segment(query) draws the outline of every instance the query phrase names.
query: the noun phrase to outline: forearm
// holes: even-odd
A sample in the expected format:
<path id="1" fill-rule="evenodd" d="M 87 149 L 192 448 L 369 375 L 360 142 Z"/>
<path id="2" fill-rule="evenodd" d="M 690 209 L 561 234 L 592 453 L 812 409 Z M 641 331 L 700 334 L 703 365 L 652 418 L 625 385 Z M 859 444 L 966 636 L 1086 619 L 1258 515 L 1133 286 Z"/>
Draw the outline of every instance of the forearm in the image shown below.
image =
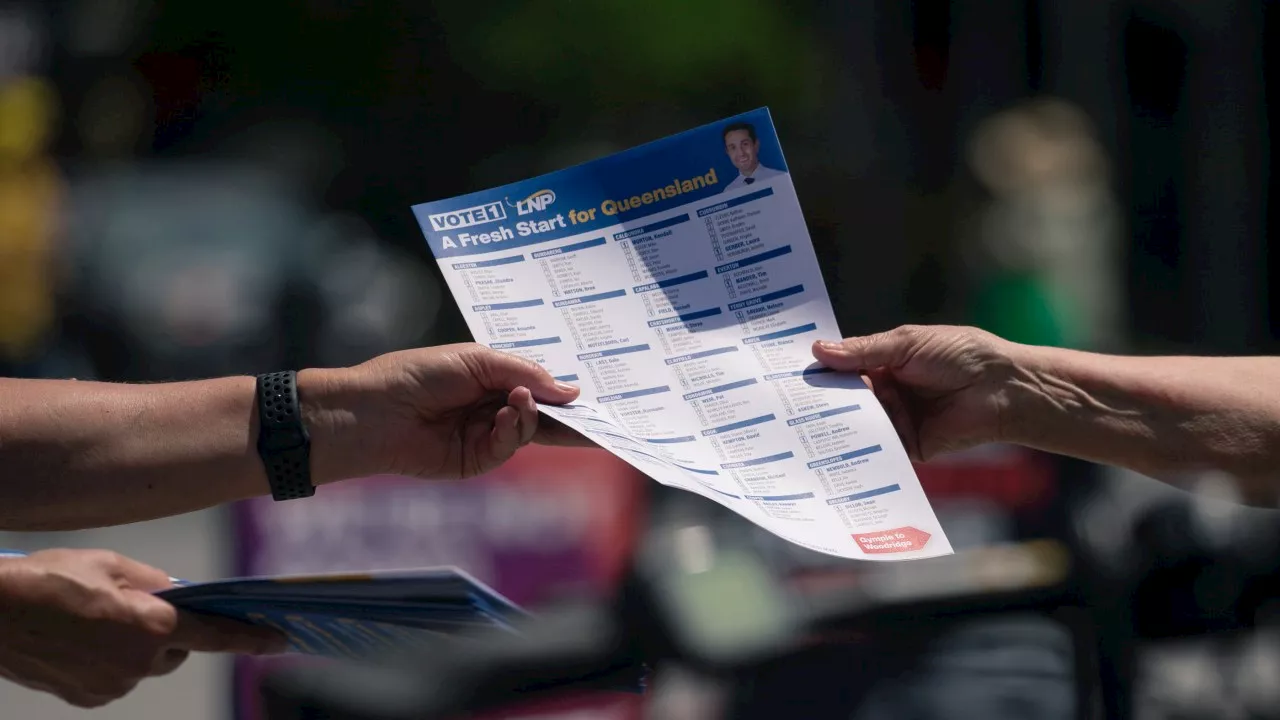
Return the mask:
<path id="1" fill-rule="evenodd" d="M 127 523 L 183 513 L 269 493 L 264 467 L 255 449 L 258 432 L 254 379 L 247 376 L 189 382 L 143 385 L 50 380 L 44 381 L 0 379 L 0 528 L 23 530 L 75 529 Z M 324 395 L 315 377 L 307 388 L 300 377 L 300 398 L 304 399 L 304 417 Z M 313 461 L 317 442 L 326 443 L 313 436 Z M 327 448 L 319 448 L 322 460 Z"/>
<path id="2" fill-rule="evenodd" d="M 1233 474 L 1251 496 L 1275 498 L 1280 464 L 1280 358 L 1152 357 L 1115 357 L 1058 349 L 1017 346 L 1001 433 L 1011 442 L 1127 468 L 1158 478 L 1181 472 L 1214 469 Z"/>

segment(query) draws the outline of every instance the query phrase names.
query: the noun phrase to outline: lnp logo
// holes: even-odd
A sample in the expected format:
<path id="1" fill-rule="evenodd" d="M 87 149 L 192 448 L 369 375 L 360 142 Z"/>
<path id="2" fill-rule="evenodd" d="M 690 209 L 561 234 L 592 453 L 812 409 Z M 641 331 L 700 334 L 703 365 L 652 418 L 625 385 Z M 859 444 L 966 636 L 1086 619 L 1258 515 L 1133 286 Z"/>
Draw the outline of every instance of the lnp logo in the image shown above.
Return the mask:
<path id="1" fill-rule="evenodd" d="M 506 202 L 517 209 L 517 213 L 521 216 L 542 211 L 555 202 L 556 198 L 555 192 L 549 189 L 545 189 L 534 192 L 526 198 L 513 203 L 509 200 Z"/>

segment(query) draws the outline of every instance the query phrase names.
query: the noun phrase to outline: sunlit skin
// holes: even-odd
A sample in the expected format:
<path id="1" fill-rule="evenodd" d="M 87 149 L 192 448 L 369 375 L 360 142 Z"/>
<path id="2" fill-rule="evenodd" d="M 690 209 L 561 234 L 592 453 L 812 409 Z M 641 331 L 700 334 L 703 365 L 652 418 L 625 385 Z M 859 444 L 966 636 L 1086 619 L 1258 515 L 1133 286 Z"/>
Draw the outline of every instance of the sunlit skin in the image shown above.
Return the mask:
<path id="1" fill-rule="evenodd" d="M 751 176 L 759 166 L 758 152 L 759 146 L 758 140 L 753 140 L 747 130 L 738 129 L 731 131 L 725 135 L 725 148 L 728 156 L 735 167 L 745 176 Z"/>

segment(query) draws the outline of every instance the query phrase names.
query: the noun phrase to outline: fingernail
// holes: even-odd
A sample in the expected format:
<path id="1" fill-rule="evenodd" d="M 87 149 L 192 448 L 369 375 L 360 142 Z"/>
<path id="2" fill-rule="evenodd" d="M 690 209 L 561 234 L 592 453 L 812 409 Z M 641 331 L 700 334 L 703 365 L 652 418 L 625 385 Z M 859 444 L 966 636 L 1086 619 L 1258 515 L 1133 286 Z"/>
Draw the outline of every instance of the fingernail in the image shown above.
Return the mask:
<path id="1" fill-rule="evenodd" d="M 825 350 L 832 351 L 837 351 L 842 349 L 842 344 L 838 342 L 832 341 L 821 340 L 817 342 L 818 346 Z"/>
<path id="2" fill-rule="evenodd" d="M 579 389 L 575 386 L 561 381 L 556 381 L 555 384 L 558 389 L 564 392 L 575 392 Z"/>

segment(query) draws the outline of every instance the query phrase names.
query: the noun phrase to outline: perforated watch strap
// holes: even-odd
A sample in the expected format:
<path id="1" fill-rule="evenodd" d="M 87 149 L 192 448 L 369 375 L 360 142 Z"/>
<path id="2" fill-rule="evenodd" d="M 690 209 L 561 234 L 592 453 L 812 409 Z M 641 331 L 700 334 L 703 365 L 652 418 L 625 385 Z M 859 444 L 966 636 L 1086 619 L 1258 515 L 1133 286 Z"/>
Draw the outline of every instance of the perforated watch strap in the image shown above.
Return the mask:
<path id="1" fill-rule="evenodd" d="M 297 386 L 296 371 L 282 371 L 257 376 L 258 419 L 260 428 L 257 447 L 265 466 L 273 498 L 278 501 L 303 498 L 314 495 L 315 489 L 311 480 L 309 457 L 309 436 L 302 418 Z"/>

